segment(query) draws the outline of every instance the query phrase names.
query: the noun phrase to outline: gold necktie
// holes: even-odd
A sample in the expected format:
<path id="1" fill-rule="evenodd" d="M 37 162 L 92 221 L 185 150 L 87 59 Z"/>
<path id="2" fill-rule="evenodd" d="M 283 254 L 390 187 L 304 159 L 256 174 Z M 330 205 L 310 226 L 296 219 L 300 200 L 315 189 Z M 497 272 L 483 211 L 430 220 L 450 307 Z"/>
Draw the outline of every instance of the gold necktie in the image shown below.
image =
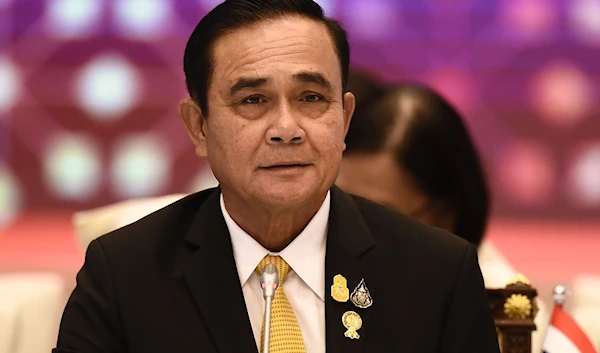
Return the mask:
<path id="1" fill-rule="evenodd" d="M 283 285 L 285 277 L 290 272 L 290 267 L 285 260 L 278 256 L 266 256 L 257 267 L 257 272 L 261 275 L 263 267 L 267 264 L 272 264 L 276 266 L 278 270 L 280 284 L 276 289 L 272 303 L 271 326 L 269 347 L 270 353 L 306 353 L 301 331 L 293 310 L 283 290 Z M 261 332 L 261 340 L 260 349 L 261 353 L 264 343 L 264 317 Z"/>

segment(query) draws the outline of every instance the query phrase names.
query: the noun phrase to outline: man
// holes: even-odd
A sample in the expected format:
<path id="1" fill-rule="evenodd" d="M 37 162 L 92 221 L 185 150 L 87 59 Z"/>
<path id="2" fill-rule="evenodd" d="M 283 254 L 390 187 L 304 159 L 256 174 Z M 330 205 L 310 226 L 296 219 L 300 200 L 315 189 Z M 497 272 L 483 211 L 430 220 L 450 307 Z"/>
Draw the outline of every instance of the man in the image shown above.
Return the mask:
<path id="1" fill-rule="evenodd" d="M 146 352 L 259 352 L 262 338 L 264 303 L 259 278 L 265 262 L 277 265 L 281 281 L 272 303 L 270 353 L 279 352 L 500 352 L 474 248 L 454 235 L 417 223 L 378 204 L 346 194 L 334 186 L 355 101 L 352 93 L 343 93 L 348 74 L 349 50 L 345 32 L 336 22 L 324 17 L 321 8 L 310 0 L 226 0 L 202 19 L 187 44 L 183 65 L 191 98 L 181 103 L 179 113 L 199 156 L 206 156 L 221 187 L 191 195 L 134 223 L 91 242 L 74 291 L 65 310 L 55 353 Z"/>

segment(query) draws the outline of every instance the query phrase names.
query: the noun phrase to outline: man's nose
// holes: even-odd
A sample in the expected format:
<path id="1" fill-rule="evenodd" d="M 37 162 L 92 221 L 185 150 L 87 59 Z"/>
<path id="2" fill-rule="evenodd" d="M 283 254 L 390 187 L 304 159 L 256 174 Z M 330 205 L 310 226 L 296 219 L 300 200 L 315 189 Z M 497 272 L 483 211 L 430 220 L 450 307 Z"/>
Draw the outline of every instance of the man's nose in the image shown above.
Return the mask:
<path id="1" fill-rule="evenodd" d="M 303 142 L 306 138 L 306 134 L 304 130 L 300 125 L 297 117 L 295 117 L 288 107 L 282 109 L 267 132 L 267 142 L 271 144 L 286 144 L 291 143 L 298 144 Z"/>

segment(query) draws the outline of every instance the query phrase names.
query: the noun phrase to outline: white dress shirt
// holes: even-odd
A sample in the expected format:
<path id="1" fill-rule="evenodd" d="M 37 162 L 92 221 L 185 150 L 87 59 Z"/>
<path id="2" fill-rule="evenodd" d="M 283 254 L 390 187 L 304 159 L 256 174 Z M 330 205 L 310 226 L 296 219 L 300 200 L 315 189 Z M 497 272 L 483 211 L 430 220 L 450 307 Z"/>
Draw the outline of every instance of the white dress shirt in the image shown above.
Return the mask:
<path id="1" fill-rule="evenodd" d="M 325 353 L 325 285 L 324 281 L 325 269 L 326 237 L 330 206 L 330 194 L 328 193 L 320 209 L 301 233 L 284 249 L 278 253 L 272 253 L 266 249 L 239 227 L 227 212 L 222 194 L 220 200 L 221 210 L 230 234 L 238 273 L 246 305 L 257 347 L 260 352 L 261 330 L 265 305 L 260 284 L 259 276 L 255 270 L 260 261 L 267 255 L 281 256 L 290 266 L 291 270 L 281 285 L 291 306 L 294 311 L 302 333 L 307 353 Z"/>

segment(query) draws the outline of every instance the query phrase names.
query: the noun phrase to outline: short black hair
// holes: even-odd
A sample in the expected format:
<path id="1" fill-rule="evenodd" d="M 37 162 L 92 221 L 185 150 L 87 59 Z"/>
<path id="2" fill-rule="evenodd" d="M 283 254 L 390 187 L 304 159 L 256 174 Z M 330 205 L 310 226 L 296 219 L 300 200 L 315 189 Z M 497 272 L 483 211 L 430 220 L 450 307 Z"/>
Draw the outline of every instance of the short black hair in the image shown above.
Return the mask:
<path id="1" fill-rule="evenodd" d="M 454 216 L 454 233 L 479 247 L 484 236 L 489 214 L 489 191 L 477 151 L 461 116 L 453 106 L 432 88 L 416 83 L 404 83 L 388 87 L 387 91 L 365 114 L 353 118 L 346 140 L 346 154 L 361 152 L 366 153 L 374 153 L 386 151 L 393 153 L 397 162 L 409 173 L 421 191 L 431 198 L 436 209 Z M 398 125 L 402 123 L 402 134 L 392 133 Z"/>
<path id="2" fill-rule="evenodd" d="M 207 93 L 213 69 L 212 52 L 215 41 L 223 35 L 240 28 L 250 26 L 259 22 L 289 16 L 298 16 L 308 18 L 325 25 L 331 36 L 335 46 L 335 50 L 340 62 L 342 75 L 342 87 L 345 91 L 348 75 L 350 56 L 350 51 L 346 32 L 340 23 L 324 15 L 323 9 L 312 0 L 226 0 L 203 17 L 194 30 L 187 43 L 184 55 L 184 71 L 186 79 L 186 86 L 191 98 L 198 103 L 204 115 L 208 115 L 208 102 Z"/>

